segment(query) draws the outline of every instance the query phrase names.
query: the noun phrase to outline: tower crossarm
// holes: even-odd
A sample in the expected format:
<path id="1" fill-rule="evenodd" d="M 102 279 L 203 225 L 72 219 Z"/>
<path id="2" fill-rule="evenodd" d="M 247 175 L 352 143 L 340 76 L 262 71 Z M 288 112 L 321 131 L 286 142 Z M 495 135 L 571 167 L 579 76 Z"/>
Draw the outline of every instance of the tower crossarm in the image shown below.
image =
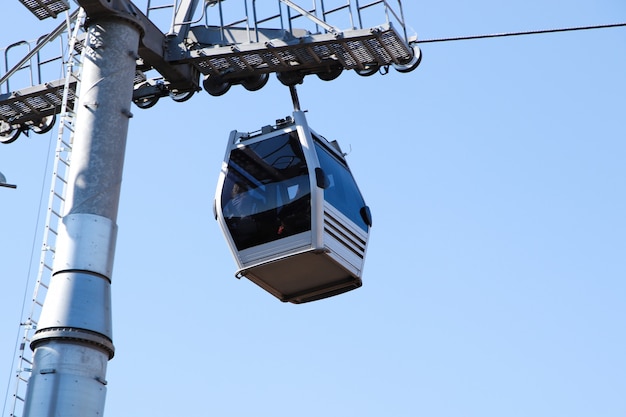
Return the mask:
<path id="1" fill-rule="evenodd" d="M 88 25 L 100 19 L 115 17 L 129 21 L 138 26 L 142 34 L 138 51 L 139 56 L 144 66 L 154 68 L 168 81 L 171 89 L 182 91 L 198 90 L 198 72 L 192 65 L 185 63 L 171 63 L 165 59 L 165 46 L 166 35 L 140 10 L 130 1 L 126 0 L 78 0 L 79 5 L 86 10 L 88 18 Z"/>
<path id="2" fill-rule="evenodd" d="M 353 70 L 359 75 L 368 76 L 380 71 L 384 75 L 391 65 L 400 72 L 410 72 L 419 65 L 421 58 L 416 36 L 408 37 L 400 0 L 372 0 L 362 4 L 357 0 L 345 0 L 342 5 L 326 0 L 336 7 L 326 7 L 323 0 L 315 1 L 312 10 L 298 5 L 305 0 L 279 0 L 273 8 L 268 1 L 257 4 L 256 0 L 230 1 L 223 6 L 224 0 L 173 0 L 172 4 L 149 6 L 144 13 L 130 0 L 75 0 L 87 14 L 85 26 L 104 25 L 111 20 L 122 21 L 137 29 L 140 36 L 137 52 L 132 53 L 136 63 L 132 100 L 141 109 L 151 108 L 161 97 L 168 96 L 178 102 L 184 102 L 200 89 L 200 76 L 204 90 L 215 96 L 224 94 L 232 85 L 239 84 L 253 92 L 266 85 L 270 73 L 275 73 L 281 83 L 290 86 L 300 83 L 304 77 L 313 74 L 326 81 L 334 80 L 345 70 Z M 60 91 L 48 83 L 13 92 L 8 91 L 9 73 L 0 78 L 0 83 L 7 80 L 7 94 L 0 95 L 0 143 L 13 142 L 20 132 L 45 130 L 60 107 L 53 101 Z M 173 14 L 168 27 L 159 26 L 151 19 L 150 10 L 172 9 Z M 16 72 L 32 58 L 31 53 L 16 66 Z M 96 57 L 98 45 L 94 45 L 86 56 Z M 385 22 L 368 17 L 374 10 Z M 194 14 L 202 2 L 201 18 Z"/>
<path id="3" fill-rule="evenodd" d="M 205 75 L 217 76 L 226 80 L 244 78 L 259 73 L 298 71 L 303 74 L 319 73 L 335 67 L 351 70 L 364 71 L 371 66 L 379 67 L 392 64 L 404 64 L 412 59 L 412 49 L 398 32 L 390 24 L 373 29 L 360 29 L 331 33 L 313 34 L 295 30 L 289 33 L 280 30 L 260 29 L 256 32 L 260 42 L 243 42 L 239 39 L 247 36 L 244 29 L 233 28 L 229 30 L 227 39 L 220 44 L 220 28 L 195 27 L 190 30 L 189 39 L 195 43 L 181 56 L 180 61 L 193 63 Z"/>

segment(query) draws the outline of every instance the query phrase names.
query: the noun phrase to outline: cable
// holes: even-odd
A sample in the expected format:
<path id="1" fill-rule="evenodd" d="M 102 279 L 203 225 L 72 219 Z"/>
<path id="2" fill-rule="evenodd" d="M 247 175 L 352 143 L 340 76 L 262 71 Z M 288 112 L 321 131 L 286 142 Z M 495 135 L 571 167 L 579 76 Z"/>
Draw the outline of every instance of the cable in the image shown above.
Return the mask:
<path id="1" fill-rule="evenodd" d="M 564 28 L 539 30 L 518 32 L 514 32 L 490 34 L 444 38 L 439 38 L 420 40 L 415 41 L 418 43 L 428 43 L 445 42 L 467 40 L 484 39 L 491 38 L 506 37 L 552 33 L 588 30 L 597 29 L 602 29 L 620 27 L 626 27 L 626 22 L 622 23 L 608 24 L 601 25 L 587 26 Z"/>

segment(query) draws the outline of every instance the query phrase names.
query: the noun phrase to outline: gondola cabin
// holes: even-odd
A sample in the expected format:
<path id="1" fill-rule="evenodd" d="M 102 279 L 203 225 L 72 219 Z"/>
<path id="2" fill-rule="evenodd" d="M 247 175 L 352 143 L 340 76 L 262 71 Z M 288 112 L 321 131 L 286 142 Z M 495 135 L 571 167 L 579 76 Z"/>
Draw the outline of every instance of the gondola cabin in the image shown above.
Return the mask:
<path id="1" fill-rule="evenodd" d="M 337 295 L 360 287 L 369 233 L 372 224 L 371 215 L 336 142 L 331 142 L 309 129 L 303 112 L 298 110 L 290 117 L 274 126 L 268 126 L 256 133 L 231 132 L 217 188 L 215 203 L 215 214 L 238 265 L 237 278 L 246 277 L 284 302 L 303 303 Z"/>

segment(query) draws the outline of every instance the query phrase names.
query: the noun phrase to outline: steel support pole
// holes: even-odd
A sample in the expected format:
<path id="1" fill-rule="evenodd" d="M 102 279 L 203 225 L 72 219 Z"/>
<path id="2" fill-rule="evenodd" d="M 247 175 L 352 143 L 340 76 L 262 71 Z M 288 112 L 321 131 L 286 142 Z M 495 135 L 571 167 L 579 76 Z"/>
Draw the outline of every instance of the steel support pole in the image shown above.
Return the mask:
<path id="1" fill-rule="evenodd" d="M 133 81 L 140 35 L 140 29 L 130 21 L 116 16 L 90 22 L 85 51 L 64 217 L 57 238 L 55 259 L 50 285 L 31 347 L 34 351 L 33 371 L 28 384 L 23 416 L 28 417 L 103 417 L 106 392 L 106 367 L 114 352 L 112 333 L 110 292 L 117 227 L 116 223 L 133 87 Z"/>

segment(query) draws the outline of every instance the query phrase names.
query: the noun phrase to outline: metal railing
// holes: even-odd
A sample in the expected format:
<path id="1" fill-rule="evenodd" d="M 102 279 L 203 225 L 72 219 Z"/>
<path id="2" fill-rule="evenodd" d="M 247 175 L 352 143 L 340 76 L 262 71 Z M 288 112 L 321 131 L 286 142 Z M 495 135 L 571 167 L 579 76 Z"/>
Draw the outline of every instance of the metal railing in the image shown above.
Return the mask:
<path id="1" fill-rule="evenodd" d="M 224 1 L 205 3 L 203 14 L 206 27 L 219 27 L 222 39 L 226 39 L 225 31 L 233 28 L 246 29 L 248 36 L 248 42 L 259 42 L 259 29 L 266 28 L 279 29 L 293 31 L 294 27 L 309 30 L 312 34 L 327 33 L 335 33 L 345 29 L 364 29 L 374 27 L 386 23 L 399 28 L 403 34 L 406 42 L 409 42 L 401 1 L 378 0 L 367 2 L 356 0 L 313 0 L 312 8 L 308 9 L 301 6 L 302 1 L 278 0 L 272 5 L 266 1 L 258 2 L 254 0 L 244 0 L 238 4 L 239 10 L 239 16 L 235 10 L 236 5 L 223 5 Z M 208 11 L 209 7 L 218 9 L 216 22 L 212 20 L 212 14 Z M 234 17 L 230 21 L 226 19 L 227 12 Z"/>
<path id="2" fill-rule="evenodd" d="M 42 68 L 45 64 L 56 63 L 58 69 L 60 60 L 61 62 L 63 58 L 63 51 L 64 43 L 61 35 L 67 31 L 70 23 L 76 19 L 78 9 L 71 14 L 67 16 L 66 20 L 58 26 L 50 33 L 41 37 L 36 42 L 20 41 L 6 47 L 4 53 L 4 64 L 5 72 L 0 78 L 0 88 L 4 83 L 6 94 L 12 91 L 9 83 L 12 76 L 21 71 L 29 71 L 30 85 L 20 85 L 18 88 L 28 87 L 43 83 Z M 11 50 L 20 46 L 26 46 L 28 51 L 18 62 L 10 66 L 9 54 Z M 42 58 L 42 50 L 49 45 L 53 41 L 59 42 L 60 53 L 56 54 L 51 58 L 45 59 Z"/>

